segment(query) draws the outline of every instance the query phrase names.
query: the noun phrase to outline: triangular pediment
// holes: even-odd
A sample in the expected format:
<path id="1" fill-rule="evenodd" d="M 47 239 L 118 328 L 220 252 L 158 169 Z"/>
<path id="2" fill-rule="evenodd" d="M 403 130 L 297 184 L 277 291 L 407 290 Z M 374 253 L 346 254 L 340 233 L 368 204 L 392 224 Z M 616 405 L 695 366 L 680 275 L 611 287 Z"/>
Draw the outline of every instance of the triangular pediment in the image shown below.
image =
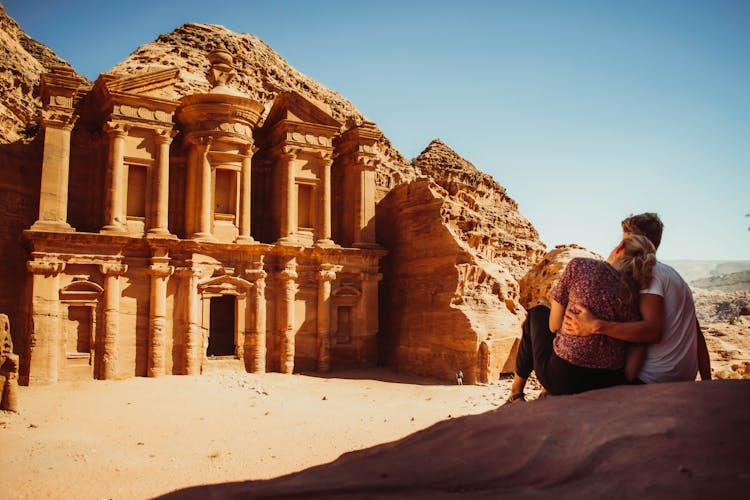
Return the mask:
<path id="1" fill-rule="evenodd" d="M 169 68 L 161 70 L 155 70 L 135 75 L 108 75 L 104 82 L 109 93 L 123 93 L 147 96 L 160 97 L 162 93 L 158 91 L 166 87 L 172 86 L 177 83 L 180 70 L 177 68 Z"/>
<path id="2" fill-rule="evenodd" d="M 343 125 L 333 118 L 330 113 L 330 108 L 326 109 L 328 106 L 323 103 L 315 103 L 294 92 L 283 92 L 277 96 L 269 113 L 266 123 L 273 125 L 282 120 L 320 125 L 339 129 Z"/>

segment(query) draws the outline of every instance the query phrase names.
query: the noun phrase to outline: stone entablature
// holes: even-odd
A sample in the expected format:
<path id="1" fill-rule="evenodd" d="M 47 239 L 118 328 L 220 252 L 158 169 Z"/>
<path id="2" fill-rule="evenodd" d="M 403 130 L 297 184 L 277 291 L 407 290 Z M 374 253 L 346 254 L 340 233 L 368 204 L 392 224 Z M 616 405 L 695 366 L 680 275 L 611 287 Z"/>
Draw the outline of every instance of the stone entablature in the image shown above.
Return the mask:
<path id="1" fill-rule="evenodd" d="M 365 214 L 374 214 L 374 178 L 360 174 L 374 150 L 366 133 L 348 135 L 343 143 L 361 153 L 338 152 L 342 126 L 321 108 L 295 94 L 281 94 L 267 113 L 261 104 L 231 88 L 233 69 L 231 54 L 222 50 L 210 54 L 210 92 L 189 95 L 178 101 L 163 99 L 159 90 L 174 83 L 178 70 L 167 69 L 133 76 L 102 75 L 89 92 L 66 74 L 45 76 L 51 97 L 45 99 L 45 113 L 63 113 L 67 119 L 42 123 L 50 140 L 45 142 L 39 219 L 24 235 L 30 245 L 28 313 L 31 322 L 21 358 L 21 376 L 28 384 L 83 378 L 113 379 L 126 377 L 202 373 L 214 360 L 236 361 L 250 372 L 316 370 L 325 371 L 337 366 L 372 366 L 377 360 L 379 262 L 385 251 L 372 241 L 358 249 L 340 235 L 361 233 Z M 101 221 L 97 232 L 76 231 L 67 221 L 67 204 L 102 208 Z M 346 213 L 344 189 L 354 189 L 360 218 L 333 223 L 333 213 Z M 91 185 L 90 192 L 68 191 L 67 175 L 72 171 L 89 178 L 76 178 L 77 185 Z M 332 168 L 336 170 L 351 182 L 334 184 Z"/>

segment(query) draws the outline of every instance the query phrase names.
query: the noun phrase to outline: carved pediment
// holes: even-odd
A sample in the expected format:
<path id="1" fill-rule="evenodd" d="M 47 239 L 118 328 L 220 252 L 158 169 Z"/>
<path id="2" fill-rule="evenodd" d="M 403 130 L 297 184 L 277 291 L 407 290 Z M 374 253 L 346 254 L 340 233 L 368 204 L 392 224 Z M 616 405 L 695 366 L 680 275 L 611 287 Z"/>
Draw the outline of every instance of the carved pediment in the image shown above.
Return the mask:
<path id="1" fill-rule="evenodd" d="M 253 286 L 252 283 L 237 277 L 229 275 L 222 275 L 222 276 L 211 278 L 199 284 L 198 288 L 201 293 L 218 294 L 241 295 L 245 294 L 247 290 Z"/>
<path id="2" fill-rule="evenodd" d="M 179 101 L 160 97 L 160 89 L 171 86 L 178 81 L 179 69 L 175 68 L 163 69 L 135 75 L 123 75 L 103 74 L 96 80 L 91 98 L 95 109 L 100 116 L 105 117 L 114 116 L 133 122 L 145 122 L 172 123 L 175 109 L 180 105 Z"/>
<path id="3" fill-rule="evenodd" d="M 307 123 L 329 127 L 338 131 L 343 125 L 332 117 L 330 111 L 324 103 L 314 103 L 294 92 L 283 92 L 277 96 L 266 121 L 271 127 L 280 121 L 285 120 L 291 122 Z"/>

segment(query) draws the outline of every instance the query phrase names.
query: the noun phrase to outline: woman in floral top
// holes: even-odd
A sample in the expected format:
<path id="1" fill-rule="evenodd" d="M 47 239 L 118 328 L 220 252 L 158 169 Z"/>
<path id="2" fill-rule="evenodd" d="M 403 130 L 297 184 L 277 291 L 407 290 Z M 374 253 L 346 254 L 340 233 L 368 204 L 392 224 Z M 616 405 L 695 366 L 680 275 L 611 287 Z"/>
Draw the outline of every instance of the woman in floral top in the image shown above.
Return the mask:
<path id="1" fill-rule="evenodd" d="M 645 236 L 633 235 L 622 240 L 605 261 L 586 258 L 577 258 L 570 261 L 551 296 L 551 310 L 543 305 L 532 308 L 523 326 L 523 333 L 516 361 L 516 370 L 509 402 L 522 400 L 526 380 L 533 369 L 546 391 L 552 394 L 571 394 L 624 383 L 626 379 L 623 370 L 626 363 L 626 343 L 603 335 L 580 337 L 567 334 L 561 329 L 566 308 L 575 311 L 575 304 L 584 305 L 598 317 L 612 321 L 635 321 L 640 319 L 638 307 L 638 291 L 650 285 L 656 260 L 654 247 Z"/>

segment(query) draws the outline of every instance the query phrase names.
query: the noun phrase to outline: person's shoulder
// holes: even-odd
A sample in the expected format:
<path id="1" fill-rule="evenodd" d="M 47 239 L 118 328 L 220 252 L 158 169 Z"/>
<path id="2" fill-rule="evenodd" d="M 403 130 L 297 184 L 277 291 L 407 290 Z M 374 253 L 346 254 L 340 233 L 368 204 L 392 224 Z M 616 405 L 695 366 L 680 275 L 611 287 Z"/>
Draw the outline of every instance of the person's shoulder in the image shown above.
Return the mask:
<path id="1" fill-rule="evenodd" d="M 686 285 L 685 281 L 679 273 L 671 266 L 658 260 L 654 268 L 654 276 L 658 277 L 662 280 L 668 281 L 674 283 L 678 283 L 682 285 Z"/>

